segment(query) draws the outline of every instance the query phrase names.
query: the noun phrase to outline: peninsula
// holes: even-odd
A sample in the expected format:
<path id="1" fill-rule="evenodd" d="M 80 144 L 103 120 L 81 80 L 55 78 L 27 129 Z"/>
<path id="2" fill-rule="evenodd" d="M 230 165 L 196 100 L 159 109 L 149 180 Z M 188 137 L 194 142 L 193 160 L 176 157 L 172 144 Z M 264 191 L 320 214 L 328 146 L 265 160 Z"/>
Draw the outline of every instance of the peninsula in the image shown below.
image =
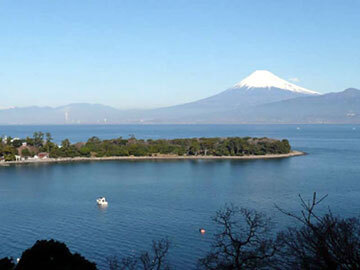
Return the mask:
<path id="1" fill-rule="evenodd" d="M 0 139 L 0 164 L 3 165 L 23 163 L 84 161 L 93 160 L 155 159 L 252 159 L 279 158 L 295 156 L 304 154 L 303 152 L 293 151 L 287 139 L 280 140 L 267 138 L 235 137 L 219 138 L 221 137 L 209 138 L 194 138 L 146 140 L 141 139 L 137 139 L 133 136 L 127 139 L 121 137 L 114 139 L 102 140 L 97 137 L 92 137 L 85 142 L 72 143 L 66 138 L 59 144 L 54 143 L 50 133 L 35 132 L 33 137 L 28 137 L 23 139 L 7 137 Z"/>

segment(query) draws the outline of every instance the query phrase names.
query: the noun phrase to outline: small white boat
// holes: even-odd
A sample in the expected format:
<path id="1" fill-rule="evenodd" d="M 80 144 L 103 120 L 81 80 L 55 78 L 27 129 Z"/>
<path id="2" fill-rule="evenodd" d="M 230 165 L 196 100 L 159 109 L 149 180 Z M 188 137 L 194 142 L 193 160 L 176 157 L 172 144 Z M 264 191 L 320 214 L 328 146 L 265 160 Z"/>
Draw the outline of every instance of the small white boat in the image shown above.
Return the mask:
<path id="1" fill-rule="evenodd" d="M 108 204 L 108 203 L 105 198 L 106 197 L 101 197 L 96 200 L 98 205 L 101 206 L 107 206 Z"/>

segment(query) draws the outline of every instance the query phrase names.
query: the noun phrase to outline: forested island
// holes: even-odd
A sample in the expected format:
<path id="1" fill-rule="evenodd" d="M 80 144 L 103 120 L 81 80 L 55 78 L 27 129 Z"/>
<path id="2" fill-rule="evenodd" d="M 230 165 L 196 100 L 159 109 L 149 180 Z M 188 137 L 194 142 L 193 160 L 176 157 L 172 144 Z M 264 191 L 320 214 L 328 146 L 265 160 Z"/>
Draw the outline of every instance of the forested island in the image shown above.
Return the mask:
<path id="1" fill-rule="evenodd" d="M 65 139 L 59 144 L 54 143 L 50 133 L 35 132 L 32 137 L 27 137 L 23 139 L 17 138 L 5 137 L 0 139 L 0 160 L 5 162 L 68 158 L 99 158 L 122 157 L 146 157 L 150 158 L 163 157 L 187 157 L 191 158 L 202 157 L 243 157 L 280 155 L 295 155 L 291 148 L 289 141 L 285 139 L 281 140 L 266 138 L 238 137 L 216 138 L 194 138 L 145 140 L 141 139 L 137 139 L 133 136 L 126 139 L 121 137 L 114 139 L 101 140 L 97 137 L 92 137 L 85 142 L 71 143 L 69 139 Z"/>

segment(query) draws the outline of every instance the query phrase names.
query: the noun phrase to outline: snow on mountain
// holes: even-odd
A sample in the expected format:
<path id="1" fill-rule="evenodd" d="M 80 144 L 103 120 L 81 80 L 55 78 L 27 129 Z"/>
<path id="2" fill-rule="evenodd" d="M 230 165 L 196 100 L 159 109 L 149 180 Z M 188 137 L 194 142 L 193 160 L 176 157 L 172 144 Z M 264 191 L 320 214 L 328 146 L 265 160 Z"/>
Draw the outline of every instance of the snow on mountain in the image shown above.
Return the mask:
<path id="1" fill-rule="evenodd" d="M 146 122 L 170 122 L 174 121 L 191 122 L 195 121 L 202 122 L 221 121 L 225 119 L 229 120 L 233 118 L 232 113 L 234 112 L 238 113 L 241 111 L 244 115 L 250 107 L 252 107 L 284 100 L 307 96 L 319 96 L 317 92 L 305 89 L 285 81 L 268 71 L 261 71 L 256 71 L 239 83 L 232 87 L 212 96 L 188 103 L 164 108 L 155 109 L 148 111 L 141 116 L 141 119 Z"/>
<path id="2" fill-rule="evenodd" d="M 312 91 L 296 85 L 286 81 L 282 79 L 270 72 L 266 70 L 257 70 L 237 84 L 235 84 L 233 88 L 244 88 L 248 90 L 256 89 L 261 88 L 265 88 L 269 89 L 272 88 L 276 88 L 293 92 L 297 93 L 315 95 L 319 94 L 318 92 Z"/>

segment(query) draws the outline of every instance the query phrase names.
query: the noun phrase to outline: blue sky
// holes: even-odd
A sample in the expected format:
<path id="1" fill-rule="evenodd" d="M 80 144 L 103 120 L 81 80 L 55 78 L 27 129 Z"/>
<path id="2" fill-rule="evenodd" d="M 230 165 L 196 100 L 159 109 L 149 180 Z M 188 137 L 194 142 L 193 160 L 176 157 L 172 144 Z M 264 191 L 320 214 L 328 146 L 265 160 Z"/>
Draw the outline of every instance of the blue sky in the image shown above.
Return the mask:
<path id="1" fill-rule="evenodd" d="M 360 0 L 310 0 L 306 1 L 288 0 L 248 0 L 221 1 L 179 0 L 146 0 L 0 0 L 0 107 L 37 105 L 42 106 L 55 106 L 78 102 L 102 103 L 119 108 L 147 108 L 177 104 L 213 95 L 233 85 L 257 69 L 266 69 L 285 79 L 298 78 L 298 85 L 324 93 L 343 90 L 349 87 L 360 88 Z"/>

